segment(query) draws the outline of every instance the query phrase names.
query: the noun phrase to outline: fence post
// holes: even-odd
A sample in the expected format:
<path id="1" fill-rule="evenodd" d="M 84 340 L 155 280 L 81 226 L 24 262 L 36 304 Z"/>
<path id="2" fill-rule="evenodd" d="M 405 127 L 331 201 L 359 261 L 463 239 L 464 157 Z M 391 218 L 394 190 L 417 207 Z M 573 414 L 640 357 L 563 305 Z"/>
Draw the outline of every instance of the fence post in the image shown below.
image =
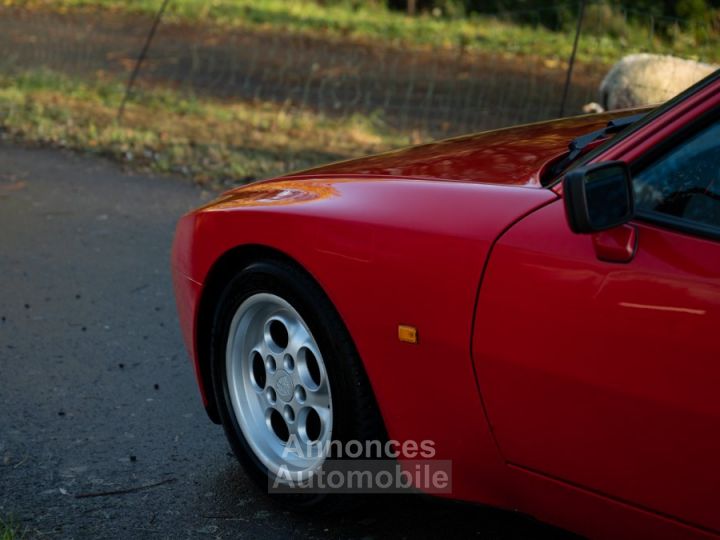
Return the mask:
<path id="1" fill-rule="evenodd" d="M 163 0 L 163 1 L 156 15 L 143 47 L 138 57 L 127 84 L 125 93 L 117 113 L 117 121 L 121 123 L 126 104 L 129 97 L 142 64 L 145 59 L 155 33 L 164 12 L 170 0 Z"/>
<path id="2" fill-rule="evenodd" d="M 576 31 L 571 55 L 569 61 L 568 69 L 565 83 L 562 98 L 559 114 L 560 117 L 564 116 L 567 98 L 568 96 L 577 50 L 584 15 L 586 0 L 579 0 L 579 10 Z"/>

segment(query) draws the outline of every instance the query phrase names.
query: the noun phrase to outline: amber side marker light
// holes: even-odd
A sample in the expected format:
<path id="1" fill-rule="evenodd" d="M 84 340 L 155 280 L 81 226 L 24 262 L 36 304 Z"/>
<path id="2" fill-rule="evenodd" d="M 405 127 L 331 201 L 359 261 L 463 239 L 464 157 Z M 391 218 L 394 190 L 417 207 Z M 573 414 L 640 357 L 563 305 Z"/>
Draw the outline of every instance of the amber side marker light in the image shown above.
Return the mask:
<path id="1" fill-rule="evenodd" d="M 415 344 L 418 342 L 418 337 L 417 328 L 412 326 L 404 325 L 398 325 L 398 338 L 401 342 L 405 342 Z"/>

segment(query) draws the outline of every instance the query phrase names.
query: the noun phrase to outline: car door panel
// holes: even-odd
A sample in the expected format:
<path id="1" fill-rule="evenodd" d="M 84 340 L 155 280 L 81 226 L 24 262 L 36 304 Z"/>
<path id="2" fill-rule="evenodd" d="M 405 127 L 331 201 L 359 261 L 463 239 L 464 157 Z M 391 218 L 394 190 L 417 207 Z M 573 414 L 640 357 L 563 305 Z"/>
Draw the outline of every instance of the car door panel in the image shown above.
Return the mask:
<path id="1" fill-rule="evenodd" d="M 716 333 L 720 328 L 720 243 L 636 222 L 637 248 L 632 261 L 624 265 L 598 260 L 591 235 L 573 235 L 566 223 L 561 201 L 534 212 L 501 237 L 492 251 L 479 296 L 472 349 L 478 380 L 498 445 L 506 461 L 646 509 L 720 531 L 718 504 L 720 440 L 720 361 Z"/>

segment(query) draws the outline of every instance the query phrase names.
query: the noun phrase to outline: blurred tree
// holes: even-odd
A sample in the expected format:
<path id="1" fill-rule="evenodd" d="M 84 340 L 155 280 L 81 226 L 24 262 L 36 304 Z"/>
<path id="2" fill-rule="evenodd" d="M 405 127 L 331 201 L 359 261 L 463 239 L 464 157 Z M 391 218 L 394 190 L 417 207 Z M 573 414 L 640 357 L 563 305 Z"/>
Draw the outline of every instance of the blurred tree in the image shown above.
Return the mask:
<path id="1" fill-rule="evenodd" d="M 706 0 L 679 0 L 675 6 L 675 11 L 677 16 L 693 20 L 702 20 L 707 19 L 710 11 L 710 6 Z"/>
<path id="2" fill-rule="evenodd" d="M 535 11 L 534 17 L 551 27 L 562 21 L 558 13 L 573 13 L 577 11 L 576 2 L 560 2 L 549 0 L 386 0 L 389 7 L 396 10 L 403 10 L 412 15 L 421 11 L 430 11 L 434 8 L 440 8 L 444 14 L 463 12 L 467 14 L 474 12 L 483 13 L 515 13 Z M 720 0 L 632 0 L 605 0 L 593 4 L 606 4 L 616 9 L 626 8 L 649 15 L 658 16 L 677 17 L 694 20 L 707 20 L 716 8 L 720 8 Z"/>
<path id="3" fill-rule="evenodd" d="M 406 11 L 408 15 L 413 15 L 420 11 L 430 10 L 446 2 L 444 2 L 437 0 L 388 0 L 387 4 L 392 9 Z"/>
<path id="4" fill-rule="evenodd" d="M 587 17 L 595 21 L 596 27 L 590 30 L 598 35 L 621 36 L 635 25 L 652 25 L 652 35 L 662 39 L 675 39 L 679 29 L 702 34 L 706 40 L 709 35 L 720 36 L 720 0 L 587 0 Z M 383 4 L 391 9 L 404 12 L 411 16 L 420 13 L 431 13 L 436 16 L 453 18 L 467 16 L 473 13 L 492 14 L 521 24 L 540 25 L 559 31 L 570 31 L 575 25 L 580 0 L 359 0 L 315 0 L 324 3 L 341 2 L 357 4 Z"/>

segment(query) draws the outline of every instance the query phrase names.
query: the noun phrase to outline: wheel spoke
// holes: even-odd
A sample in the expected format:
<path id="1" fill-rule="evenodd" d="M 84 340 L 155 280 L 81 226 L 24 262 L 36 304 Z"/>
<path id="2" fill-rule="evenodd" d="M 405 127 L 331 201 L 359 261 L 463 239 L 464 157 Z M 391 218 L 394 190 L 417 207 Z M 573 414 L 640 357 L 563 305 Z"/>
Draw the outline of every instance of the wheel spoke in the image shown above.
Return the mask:
<path id="1" fill-rule="evenodd" d="M 296 324 L 292 326 L 287 350 L 289 354 L 296 358 L 300 349 L 303 347 L 314 345 L 314 341 L 308 332 L 301 324 Z"/>
<path id="2" fill-rule="evenodd" d="M 319 409 L 330 409 L 330 400 L 328 395 L 323 391 L 323 387 L 315 391 L 306 391 L 306 399 L 303 405 Z"/>

